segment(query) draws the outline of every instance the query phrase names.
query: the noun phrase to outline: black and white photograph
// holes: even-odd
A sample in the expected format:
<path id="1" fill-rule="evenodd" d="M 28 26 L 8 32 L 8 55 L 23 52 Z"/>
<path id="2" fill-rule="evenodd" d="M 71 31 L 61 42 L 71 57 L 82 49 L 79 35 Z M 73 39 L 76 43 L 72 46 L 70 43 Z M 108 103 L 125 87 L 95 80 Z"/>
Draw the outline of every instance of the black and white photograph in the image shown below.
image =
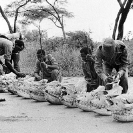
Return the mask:
<path id="1" fill-rule="evenodd" d="M 133 42 L 133 0 L 48 0 L 1 0 L 0 3 L 0 133 L 132 133 L 133 127 Z"/>

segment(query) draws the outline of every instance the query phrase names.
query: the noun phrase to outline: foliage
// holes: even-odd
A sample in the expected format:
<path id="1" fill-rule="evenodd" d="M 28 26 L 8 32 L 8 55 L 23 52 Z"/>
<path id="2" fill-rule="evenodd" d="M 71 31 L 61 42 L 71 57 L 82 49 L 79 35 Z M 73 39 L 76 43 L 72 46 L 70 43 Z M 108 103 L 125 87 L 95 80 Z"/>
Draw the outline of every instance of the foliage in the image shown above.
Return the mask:
<path id="1" fill-rule="evenodd" d="M 129 76 L 133 76 L 133 51 L 132 53 L 133 49 L 133 44 L 132 46 L 133 42 L 133 39 L 129 40 L 131 41 L 127 41 L 123 42 L 126 44 L 128 50 L 128 54 L 129 66 L 128 65 L 129 71 Z"/>
<path id="2" fill-rule="evenodd" d="M 44 0 L 46 1 L 44 2 L 40 5 L 34 4 L 36 5 L 32 5 L 28 7 L 28 11 L 27 9 L 23 14 L 23 18 L 20 22 L 22 23 L 20 24 L 30 24 L 34 21 L 38 21 L 39 20 L 41 21 L 46 18 L 51 20 L 55 25 L 57 27 L 62 29 L 64 39 L 66 39 L 66 37 L 64 27 L 64 17 L 69 17 L 67 18 L 73 17 L 72 13 L 68 12 L 65 8 L 61 7 L 62 4 L 66 3 L 66 0 L 62 1 L 63 0 L 54 0 L 53 4 L 52 2 L 51 4 L 48 0 Z M 44 3 L 46 4 L 43 4 Z"/>
<path id="3" fill-rule="evenodd" d="M 23 27 L 23 25 L 27 25 L 32 24 L 37 21 L 39 21 L 39 23 L 44 19 L 49 19 L 59 28 L 61 28 L 63 35 L 64 39 L 66 39 L 65 31 L 64 26 L 64 17 L 69 17 L 67 18 L 73 17 L 72 13 L 68 12 L 62 5 L 63 5 L 68 2 L 66 1 L 68 0 L 53 0 L 53 3 L 48 0 L 43 1 L 41 0 L 16 0 L 18 1 L 14 1 L 8 4 L 4 10 L 4 12 L 1 7 L 0 5 L 0 12 L 5 20 L 8 26 L 10 33 L 17 32 L 17 27 L 18 21 Z M 8 19 L 8 17 L 14 17 L 14 20 L 13 29 Z M 41 42 L 41 37 L 40 38 L 40 44 Z M 39 30 L 40 32 L 40 27 Z M 41 31 L 40 34 L 41 35 Z"/>
<path id="4" fill-rule="evenodd" d="M 43 48 L 45 49 L 46 53 L 52 53 L 52 54 L 56 59 L 60 66 L 63 76 L 83 76 L 81 65 L 81 61 L 80 52 L 79 53 L 80 48 L 84 46 L 85 45 L 79 45 L 77 39 L 81 39 L 79 40 L 88 46 L 93 42 L 89 35 L 85 32 L 79 31 L 75 31 L 77 32 L 71 32 L 71 35 L 73 35 L 73 36 L 69 36 L 65 43 L 63 37 L 46 38 L 46 39 L 43 37 L 44 38 L 42 42 Z M 21 64 L 23 64 L 23 66 L 26 72 L 30 72 L 30 67 L 33 72 L 35 65 L 34 67 L 36 60 L 36 56 L 35 54 L 37 50 L 38 49 L 40 48 L 39 43 L 38 37 L 38 33 L 35 29 L 34 31 L 25 33 L 25 37 L 27 42 L 26 43 L 26 49 L 23 51 L 22 52 Z M 87 42 L 86 40 L 86 36 L 83 35 L 87 35 Z"/>
<path id="5" fill-rule="evenodd" d="M 81 59 L 79 54 L 79 50 L 74 50 L 74 49 L 72 50 L 68 47 L 58 47 L 58 49 L 50 51 L 47 51 L 46 49 L 46 54 L 51 53 L 55 58 L 59 64 L 60 68 L 60 69 L 62 72 L 63 76 L 81 76 L 83 75 L 81 67 Z M 37 59 L 36 56 L 36 52 L 38 48 L 39 50 L 40 46 L 36 44 L 38 43 L 34 41 L 34 42 L 27 44 L 27 47 L 23 50 L 25 51 L 22 51 L 20 56 L 21 56 L 20 64 L 21 68 L 21 71 L 32 74 L 34 72 L 36 59 Z M 33 46 L 36 45 L 35 47 Z M 32 43 L 32 47 L 31 45 Z"/>
<path id="6" fill-rule="evenodd" d="M 83 76 L 81 64 L 81 60 L 79 52 L 79 50 L 75 50 L 71 51 L 68 47 L 64 48 L 65 47 L 60 47 L 60 49 L 57 49 L 59 50 L 52 53 L 58 61 L 58 63 L 59 63 L 62 74 L 64 77 L 67 76 L 65 77 L 70 76 Z"/>
<path id="7" fill-rule="evenodd" d="M 86 32 L 82 31 L 78 31 L 66 33 L 69 35 L 66 40 L 65 42 L 63 37 L 59 37 L 47 38 L 47 35 L 44 30 L 44 34 L 42 36 L 42 44 L 45 50 L 46 49 L 48 51 L 54 51 L 58 50 L 59 47 L 63 47 L 64 45 L 68 45 L 70 49 L 79 49 L 84 46 L 93 47 L 91 48 L 95 47 L 93 46 L 94 44 L 91 38 L 90 39 L 90 34 Z M 24 34 L 25 38 L 28 42 L 37 41 L 39 40 L 39 35 L 37 30 L 31 30 L 33 31 L 29 31 Z"/>
<path id="8" fill-rule="evenodd" d="M 28 31 L 24 33 L 25 39 L 29 42 L 38 42 L 39 40 L 39 34 L 38 30 L 30 30 L 32 31 Z M 46 37 L 47 39 L 47 32 L 46 31 L 42 31 L 42 37 L 43 35 L 42 39 L 43 41 Z"/>
<path id="9" fill-rule="evenodd" d="M 93 48 L 93 42 L 91 38 L 90 37 L 90 32 L 91 34 L 90 30 L 89 33 L 88 33 L 84 31 L 76 31 L 74 32 L 69 32 L 65 34 L 67 34 L 69 39 L 67 40 L 69 40 L 68 44 L 71 44 L 71 47 L 82 48 L 80 47 L 86 46 L 91 47 L 92 50 Z"/>
<path id="10" fill-rule="evenodd" d="M 48 55 L 48 53 L 50 53 L 55 57 L 60 66 L 63 76 L 83 76 L 83 75 L 81 63 L 80 51 L 79 53 L 80 48 L 74 47 L 70 47 L 70 45 L 68 44 L 64 44 L 64 42 L 63 38 L 59 37 L 55 37 L 57 38 L 50 38 L 45 40 L 44 38 L 43 43 L 43 47 Z M 20 60 L 21 70 L 24 72 L 29 73 L 33 73 L 35 68 L 36 57 L 36 53 L 39 48 L 40 48 L 39 41 L 35 40 L 32 40 L 33 39 L 32 36 L 30 41 L 30 39 L 27 39 L 26 43 L 25 41 L 26 47 L 21 53 L 21 62 Z M 123 42 L 126 44 L 128 50 L 128 54 L 129 66 L 128 65 L 129 71 L 129 76 L 133 76 L 133 52 L 132 54 L 133 48 L 133 40 L 129 40 L 131 41 L 127 41 Z M 93 42 L 94 49 L 93 50 L 95 55 L 96 48 L 100 45 L 100 42 Z M 72 41 L 74 42 L 70 37 L 67 41 L 70 43 Z M 75 44 L 72 45 L 76 46 L 77 45 L 75 40 Z"/>

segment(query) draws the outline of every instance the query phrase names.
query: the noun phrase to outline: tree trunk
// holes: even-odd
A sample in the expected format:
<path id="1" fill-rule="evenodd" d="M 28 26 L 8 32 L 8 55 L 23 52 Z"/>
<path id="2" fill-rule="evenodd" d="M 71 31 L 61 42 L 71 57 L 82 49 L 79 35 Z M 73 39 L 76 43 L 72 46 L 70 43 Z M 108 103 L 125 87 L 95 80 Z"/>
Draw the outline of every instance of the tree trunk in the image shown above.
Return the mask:
<path id="1" fill-rule="evenodd" d="M 127 18 L 127 16 L 129 12 L 131 5 L 131 4 L 133 1 L 133 0 L 128 0 L 126 5 L 124 9 L 122 11 L 120 21 L 119 20 L 118 33 L 117 38 L 118 40 L 122 40 L 124 31 L 124 24 Z"/>
<path id="2" fill-rule="evenodd" d="M 66 40 L 66 34 L 64 28 L 64 26 L 62 26 L 62 30 L 64 39 L 65 42 Z"/>
<path id="3" fill-rule="evenodd" d="M 115 26 L 114 26 L 112 38 L 115 40 L 116 33 L 118 25 L 119 18 L 121 14 L 122 10 L 122 7 L 119 11 L 115 20 Z"/>
<path id="4" fill-rule="evenodd" d="M 124 9 L 125 3 L 126 5 L 127 0 L 124 0 L 123 5 L 120 0 L 117 0 L 120 6 L 120 7 L 119 11 L 115 20 L 115 25 L 114 26 L 112 38 L 115 40 L 116 33 L 117 29 L 120 16 Z"/>
<path id="5" fill-rule="evenodd" d="M 13 32 L 12 28 L 8 19 L 4 13 L 1 6 L 0 7 L 0 12 L 2 16 L 5 20 L 7 23 L 10 33 L 14 33 Z"/>
<path id="6" fill-rule="evenodd" d="M 62 21 L 61 19 L 58 14 L 59 19 L 59 23 L 60 23 L 63 34 L 64 40 L 64 44 L 66 41 L 66 35 L 64 27 L 64 23 L 63 16 L 62 17 Z"/>

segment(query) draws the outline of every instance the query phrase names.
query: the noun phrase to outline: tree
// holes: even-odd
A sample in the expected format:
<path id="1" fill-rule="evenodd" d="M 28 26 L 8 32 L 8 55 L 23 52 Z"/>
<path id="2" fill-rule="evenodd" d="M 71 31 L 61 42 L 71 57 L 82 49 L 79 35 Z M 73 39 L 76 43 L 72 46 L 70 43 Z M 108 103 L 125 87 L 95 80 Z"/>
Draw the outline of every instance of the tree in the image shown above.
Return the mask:
<path id="1" fill-rule="evenodd" d="M 67 11 L 63 8 L 56 7 L 56 4 L 60 1 L 57 0 L 55 0 L 53 5 L 47 0 L 46 0 L 47 4 L 51 7 L 53 11 L 51 13 L 50 11 L 51 17 L 49 19 L 59 28 L 61 28 L 63 33 L 64 38 L 66 41 L 66 36 L 64 28 L 64 21 L 63 17 L 65 16 L 66 17 L 70 17 L 68 18 L 73 17 L 72 13 L 71 13 Z M 59 2 L 63 4 L 64 3 L 66 3 L 66 0 L 62 1 L 64 0 L 61 1 Z M 57 23 L 58 21 L 59 25 Z"/>
<path id="2" fill-rule="evenodd" d="M 67 18 L 73 17 L 72 13 L 68 12 L 65 8 L 61 8 L 61 5 L 67 3 L 66 0 L 54 0 L 53 3 L 51 3 L 47 0 L 45 0 L 44 5 L 35 5 L 30 7 L 23 15 L 24 19 L 23 18 L 23 23 L 26 22 L 28 22 L 29 19 L 33 21 L 35 21 L 39 19 L 40 19 L 40 17 L 45 19 L 46 18 L 50 19 L 57 27 L 62 29 L 63 36 L 66 41 L 66 36 L 64 26 L 64 17 L 69 17 Z M 47 7 L 46 5 L 47 3 Z"/>
<path id="3" fill-rule="evenodd" d="M 116 32 L 118 28 L 118 32 L 117 39 L 122 40 L 124 31 L 124 24 L 127 18 L 129 12 L 132 6 L 133 0 L 124 0 L 122 4 L 122 1 L 121 0 L 117 0 L 118 4 L 119 2 L 120 8 L 116 18 L 114 27 L 113 32 L 112 38 L 115 39 L 116 37 Z M 119 25 L 118 23 L 119 21 Z"/>
<path id="4" fill-rule="evenodd" d="M 42 36 L 44 32 L 45 32 L 45 38 L 47 33 L 47 32 L 42 30 L 41 29 L 41 24 L 40 26 L 42 19 L 40 19 L 38 24 L 33 23 L 34 25 L 34 27 L 35 25 L 38 30 L 39 38 L 40 48 L 42 49 L 43 48 L 42 43 Z"/>
<path id="5" fill-rule="evenodd" d="M 90 47 L 93 51 L 93 42 L 91 38 L 90 37 L 91 31 L 88 32 L 90 33 L 83 31 L 74 31 L 76 32 L 71 32 L 65 33 L 69 36 L 69 40 L 68 38 L 69 42 L 68 43 L 72 45 L 74 45 L 70 47 L 75 47 L 80 48 L 85 46 Z"/>
<path id="6" fill-rule="evenodd" d="M 32 0 L 21 0 L 12 2 L 9 4 L 7 6 L 4 11 L 0 5 L 0 12 L 2 16 L 5 20 L 6 21 L 9 28 L 10 33 L 16 33 L 17 27 L 16 23 L 17 25 L 17 20 L 20 13 L 21 13 L 21 9 L 31 1 Z M 8 17 L 14 17 L 14 26 L 12 27 L 9 20 L 8 21 Z"/>
<path id="7" fill-rule="evenodd" d="M 47 0 L 43 1 L 43 2 L 40 0 L 17 0 L 19 1 L 15 1 L 7 5 L 6 10 L 5 8 L 4 12 L 0 6 L 0 11 L 2 15 L 2 16 L 6 21 L 9 28 L 10 33 L 15 33 L 17 29 L 17 25 L 18 17 L 24 18 L 21 22 L 21 24 L 27 24 L 31 22 L 27 21 L 29 19 L 33 21 L 40 20 L 40 18 L 44 19 L 47 18 L 51 20 L 58 28 L 61 28 L 63 33 L 64 39 L 66 39 L 66 36 L 64 26 L 64 17 L 73 17 L 72 13 L 68 12 L 66 9 L 61 7 L 61 5 L 63 5 L 68 2 L 65 0 L 53 0 L 53 3 L 51 3 Z M 8 19 L 8 17 L 14 17 L 14 24 L 13 29 Z M 41 5 L 38 5 L 38 3 L 41 3 Z M 43 4 L 44 2 L 44 6 Z M 47 3 L 47 7 L 46 5 Z"/>
<path id="8" fill-rule="evenodd" d="M 10 33 L 13 33 L 13 31 L 10 23 L 3 10 L 1 6 L 0 7 L 0 12 L 2 16 L 5 20 L 6 21 L 9 28 Z"/>

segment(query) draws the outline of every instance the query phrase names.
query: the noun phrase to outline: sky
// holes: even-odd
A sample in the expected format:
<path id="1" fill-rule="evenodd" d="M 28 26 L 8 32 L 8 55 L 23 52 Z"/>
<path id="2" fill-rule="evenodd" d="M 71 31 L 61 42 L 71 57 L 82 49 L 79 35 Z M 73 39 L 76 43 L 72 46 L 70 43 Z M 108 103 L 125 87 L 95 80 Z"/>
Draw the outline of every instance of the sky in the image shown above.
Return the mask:
<path id="1" fill-rule="evenodd" d="M 119 10 L 119 5 L 117 1 L 118 0 L 68 0 L 67 9 L 69 11 L 73 13 L 74 17 L 73 18 L 65 19 L 67 18 L 64 19 L 65 23 L 65 30 L 66 32 L 73 31 L 79 31 L 79 30 L 88 32 L 91 31 L 90 37 L 94 40 L 92 41 L 101 41 L 104 39 L 102 38 L 111 37 L 112 35 L 113 29 L 116 17 Z M 58 36 L 62 36 L 62 32 L 61 29 L 57 28 L 50 20 L 43 20 L 41 25 L 42 29 L 47 30 L 48 36 L 49 37 Z M 124 36 L 127 35 L 128 32 L 131 31 L 133 32 L 133 25 L 132 27 L 133 21 L 133 13 L 132 9 L 128 15 L 128 16 L 124 26 Z M 8 28 L 6 23 L 4 19 L 2 18 L 0 18 L 1 25 L 0 28 L 1 33 L 5 33 L 8 32 Z M 5 0 L 3 1 L 1 0 L 0 5 L 3 7 L 5 7 L 7 3 L 8 3 L 13 0 Z"/>

